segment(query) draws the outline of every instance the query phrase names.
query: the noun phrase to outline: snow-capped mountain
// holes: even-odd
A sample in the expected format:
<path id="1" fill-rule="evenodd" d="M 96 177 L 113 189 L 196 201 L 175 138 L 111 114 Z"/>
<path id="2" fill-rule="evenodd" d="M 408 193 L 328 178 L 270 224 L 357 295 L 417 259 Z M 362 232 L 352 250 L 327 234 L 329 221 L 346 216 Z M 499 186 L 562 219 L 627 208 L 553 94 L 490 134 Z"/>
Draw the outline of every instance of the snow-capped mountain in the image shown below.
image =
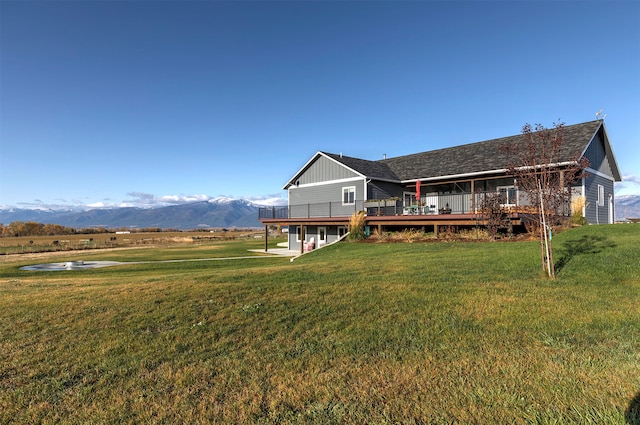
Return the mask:
<path id="1" fill-rule="evenodd" d="M 214 227 L 263 227 L 258 220 L 258 209 L 262 206 L 280 206 L 286 201 L 278 199 L 256 202 L 245 200 L 220 197 L 204 201 L 154 208 L 121 207 L 86 209 L 75 207 L 64 209 L 46 209 L 0 208 L 0 223 L 7 224 L 16 221 L 32 221 L 45 224 L 50 223 L 76 228 L 89 227 L 134 227 L 141 228 L 152 227 L 182 229 L 188 229 Z M 616 221 L 631 218 L 640 218 L 640 195 L 626 195 L 616 197 L 615 214 Z"/>
<path id="2" fill-rule="evenodd" d="M 616 220 L 619 220 L 633 218 L 640 218 L 640 195 L 624 195 L 622 196 L 617 196 L 615 200 L 615 216 Z"/>
<path id="3" fill-rule="evenodd" d="M 258 220 L 258 208 L 263 205 L 246 200 L 227 198 L 216 198 L 211 200 L 156 208 L 143 208 L 131 207 L 78 210 L 25 209 L 15 208 L 0 209 L 0 223 L 8 224 L 15 221 L 33 221 L 44 224 L 51 223 L 75 228 L 92 227 L 104 227 L 108 228 L 121 227 L 148 228 L 156 227 L 161 228 L 188 229 L 214 227 L 263 227 Z"/>

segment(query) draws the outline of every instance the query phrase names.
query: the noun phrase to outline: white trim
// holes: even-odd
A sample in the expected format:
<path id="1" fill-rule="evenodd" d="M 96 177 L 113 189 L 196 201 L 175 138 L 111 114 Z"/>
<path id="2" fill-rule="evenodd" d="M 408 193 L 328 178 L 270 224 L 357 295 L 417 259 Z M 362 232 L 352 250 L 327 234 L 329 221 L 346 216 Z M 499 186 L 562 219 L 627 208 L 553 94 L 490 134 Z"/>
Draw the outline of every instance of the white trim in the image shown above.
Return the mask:
<path id="1" fill-rule="evenodd" d="M 509 170 L 505 169 L 501 169 L 497 170 L 491 170 L 472 173 L 467 173 L 450 175 L 438 176 L 433 177 L 412 179 L 404 180 L 400 181 L 400 183 L 415 183 L 418 179 L 422 182 L 436 181 L 440 180 L 461 178 L 463 177 L 482 176 L 480 175 L 496 174 L 505 173 Z"/>
<path id="2" fill-rule="evenodd" d="M 588 167 L 584 170 L 590 174 L 596 175 L 600 177 L 604 178 L 613 182 L 615 182 L 615 181 L 614 177 L 611 176 L 594 169 Z"/>
<path id="3" fill-rule="evenodd" d="M 300 186 L 295 185 L 295 181 L 317 158 L 321 156 L 327 159 L 332 161 L 353 173 L 357 175 L 355 178 L 366 178 L 366 176 L 362 174 L 329 156 L 321 151 L 317 151 L 293 176 L 292 178 L 288 180 L 286 184 L 282 188 L 282 190 L 286 190 L 293 186 Z"/>
<path id="4" fill-rule="evenodd" d="M 304 170 L 313 162 L 320 153 L 320 151 L 317 151 L 292 177 L 292 178 L 287 181 L 287 183 L 281 188 L 284 190 L 288 189 L 291 186 L 295 186 L 294 181 L 302 172 Z"/>
<path id="5" fill-rule="evenodd" d="M 356 182 L 364 179 L 361 177 L 352 177 L 350 178 L 338 179 L 334 180 L 319 182 L 301 184 L 297 186 L 294 185 L 287 188 L 289 190 L 301 188 L 305 188 L 321 186 L 339 183 Z"/>
<path id="6" fill-rule="evenodd" d="M 426 177 L 420 178 L 403 180 L 399 183 L 415 183 L 418 179 L 422 182 L 438 181 L 442 180 L 451 179 L 457 179 L 467 177 L 481 176 L 485 175 L 500 174 L 504 174 L 499 178 L 508 177 L 510 176 L 506 175 L 509 169 L 496 169 L 494 170 L 490 170 L 482 171 L 471 173 L 465 173 L 459 174 L 438 176 L 425 178 Z M 550 164 L 545 164 L 545 166 L 559 167 L 563 166 L 576 164 L 576 161 L 569 161 L 567 162 L 556 163 Z M 518 167 L 517 169 L 525 170 L 529 168 L 541 168 L 541 165 L 538 165 L 534 167 Z"/>

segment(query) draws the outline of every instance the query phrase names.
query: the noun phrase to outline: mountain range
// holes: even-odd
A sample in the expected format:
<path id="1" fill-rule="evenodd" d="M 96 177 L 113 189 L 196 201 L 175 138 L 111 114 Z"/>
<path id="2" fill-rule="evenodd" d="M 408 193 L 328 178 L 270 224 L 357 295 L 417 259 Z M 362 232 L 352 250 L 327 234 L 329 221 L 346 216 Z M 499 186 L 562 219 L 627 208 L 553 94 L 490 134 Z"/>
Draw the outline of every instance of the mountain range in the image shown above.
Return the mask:
<path id="1" fill-rule="evenodd" d="M 186 230 L 200 228 L 258 228 L 263 226 L 258 220 L 258 210 L 261 205 L 245 200 L 237 200 L 225 198 L 218 198 L 213 200 L 154 208 L 138 208 L 130 207 L 103 209 L 77 210 L 55 210 L 21 209 L 16 208 L 0 209 L 0 223 L 7 224 L 16 221 L 32 221 L 45 224 L 51 223 L 74 228 L 100 227 L 111 228 L 154 228 Z M 640 218 L 640 195 L 626 195 L 616 197 L 616 207 L 615 216 L 616 220 L 622 220 L 630 218 Z"/>
<path id="2" fill-rule="evenodd" d="M 615 220 L 622 220 L 632 218 L 640 218 L 640 195 L 624 195 L 622 196 L 617 196 L 615 199 Z"/>
<path id="3" fill-rule="evenodd" d="M 218 198 L 213 200 L 154 208 L 141 208 L 129 207 L 102 209 L 78 210 L 45 210 L 12 208 L 8 209 L 0 209 L 0 223 L 8 224 L 15 221 L 32 221 L 45 224 L 51 223 L 76 228 L 102 227 L 107 228 L 154 228 L 186 230 L 200 228 L 250 228 L 263 226 L 258 220 L 258 213 L 259 205 L 246 200 L 237 200 L 225 198 Z"/>

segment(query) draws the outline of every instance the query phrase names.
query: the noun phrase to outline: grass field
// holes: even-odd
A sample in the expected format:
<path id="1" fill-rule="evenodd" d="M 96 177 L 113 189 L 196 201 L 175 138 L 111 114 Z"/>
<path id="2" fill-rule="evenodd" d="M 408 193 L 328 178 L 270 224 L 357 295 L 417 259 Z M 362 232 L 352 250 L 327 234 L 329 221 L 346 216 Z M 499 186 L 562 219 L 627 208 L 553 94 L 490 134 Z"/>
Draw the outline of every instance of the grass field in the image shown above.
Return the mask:
<path id="1" fill-rule="evenodd" d="M 302 257 L 292 263 L 286 258 L 128 265 L 87 271 L 21 272 L 19 266 L 35 263 L 33 258 L 5 256 L 0 264 L 0 423 L 155 423 L 474 424 L 497 423 L 534 424 L 640 424 L 640 225 L 582 227 L 554 236 L 559 277 L 553 282 L 542 277 L 537 242 L 476 243 L 444 242 L 377 244 L 339 243 Z M 232 241 L 191 246 L 66 254 L 56 254 L 55 261 L 87 259 L 124 261 L 151 260 L 247 255 L 247 248 L 262 248 L 261 241 Z"/>
<path id="2" fill-rule="evenodd" d="M 166 246 L 172 244 L 182 244 L 189 243 L 196 245 L 216 240 L 227 240 L 251 238 L 255 236 L 261 237 L 264 233 L 263 231 L 236 229 L 226 231 L 219 231 L 211 232 L 197 231 L 135 232 L 120 234 L 113 232 L 106 233 L 38 236 L 0 237 L 0 255 L 26 254 L 31 253 L 71 251 L 98 249 L 132 247 Z"/>

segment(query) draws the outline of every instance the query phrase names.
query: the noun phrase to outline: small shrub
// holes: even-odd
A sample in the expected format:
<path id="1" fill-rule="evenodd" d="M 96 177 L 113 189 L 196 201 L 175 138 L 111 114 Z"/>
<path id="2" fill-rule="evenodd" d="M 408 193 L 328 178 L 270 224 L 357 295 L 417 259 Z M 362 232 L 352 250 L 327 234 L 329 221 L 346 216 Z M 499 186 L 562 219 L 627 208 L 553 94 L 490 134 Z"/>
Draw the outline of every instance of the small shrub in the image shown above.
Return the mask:
<path id="1" fill-rule="evenodd" d="M 583 209 L 587 204 L 586 197 L 581 195 L 576 197 L 572 198 L 571 203 L 571 217 L 570 221 L 572 225 L 581 226 L 588 224 L 585 218 L 582 213 Z"/>
<path id="2" fill-rule="evenodd" d="M 365 220 L 365 213 L 362 211 L 357 211 L 350 217 L 349 224 L 349 240 L 361 240 L 366 238 L 364 226 Z"/>
<path id="3" fill-rule="evenodd" d="M 481 203 L 481 209 L 487 221 L 487 227 L 488 233 L 491 239 L 496 239 L 498 232 L 498 230 L 509 226 L 508 221 L 507 213 L 502 206 L 503 201 L 502 196 L 498 193 L 491 194 L 487 193 L 484 197 Z"/>

